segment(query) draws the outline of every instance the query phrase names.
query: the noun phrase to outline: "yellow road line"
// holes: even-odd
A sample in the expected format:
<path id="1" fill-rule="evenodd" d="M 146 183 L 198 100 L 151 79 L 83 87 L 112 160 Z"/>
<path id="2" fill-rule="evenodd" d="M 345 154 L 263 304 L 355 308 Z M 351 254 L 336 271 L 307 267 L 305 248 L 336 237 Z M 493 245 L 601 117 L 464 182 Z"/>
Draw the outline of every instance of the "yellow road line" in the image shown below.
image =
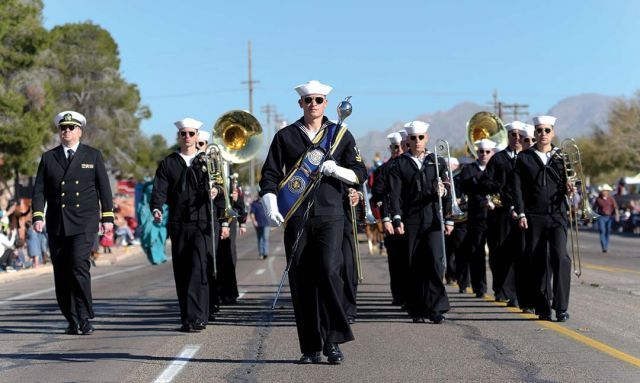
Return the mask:
<path id="1" fill-rule="evenodd" d="M 623 268 L 611 267 L 599 265 L 587 263 L 584 263 L 581 265 L 585 268 L 595 270 L 613 272 L 623 272 L 636 274 L 640 275 L 640 271 L 629 269 Z"/>
<path id="2" fill-rule="evenodd" d="M 611 356 L 615 358 L 626 362 L 636 367 L 640 368 L 640 358 L 638 358 L 607 345 L 604 343 L 588 337 L 565 327 L 555 322 L 543 321 L 538 321 L 538 324 L 562 334 L 570 338 Z M 510 312 L 518 314 L 522 317 L 529 319 L 538 319 L 537 315 L 532 314 L 522 313 L 520 309 L 511 307 L 506 307 L 505 304 L 499 302 L 495 302 L 495 298 L 491 296 L 486 296 L 485 300 L 489 301 L 499 306 L 504 307 Z"/>

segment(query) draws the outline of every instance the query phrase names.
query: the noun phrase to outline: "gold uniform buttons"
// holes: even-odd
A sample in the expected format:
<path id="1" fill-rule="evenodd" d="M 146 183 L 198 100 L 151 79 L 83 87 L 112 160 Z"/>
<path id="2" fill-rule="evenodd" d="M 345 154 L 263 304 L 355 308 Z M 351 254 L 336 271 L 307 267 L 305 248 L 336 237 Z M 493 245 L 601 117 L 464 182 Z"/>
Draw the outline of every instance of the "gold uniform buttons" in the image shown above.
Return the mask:
<path id="1" fill-rule="evenodd" d="M 62 204 L 61 207 L 64 208 L 67 206 L 64 204 Z"/>
<path id="2" fill-rule="evenodd" d="M 77 209 L 80 205 L 78 204 L 76 204 Z"/>
<path id="3" fill-rule="evenodd" d="M 77 180 L 76 179 L 75 184 L 79 184 L 79 180 Z"/>
<path id="4" fill-rule="evenodd" d="M 65 185 L 65 181 L 63 181 L 62 180 L 61 185 Z"/>
<path id="5" fill-rule="evenodd" d="M 63 196 L 64 198 L 65 194 L 64 192 L 60 194 L 62 195 L 60 196 Z"/>
<path id="6" fill-rule="evenodd" d="M 76 192 L 76 196 L 79 196 L 81 194 L 78 192 Z"/>

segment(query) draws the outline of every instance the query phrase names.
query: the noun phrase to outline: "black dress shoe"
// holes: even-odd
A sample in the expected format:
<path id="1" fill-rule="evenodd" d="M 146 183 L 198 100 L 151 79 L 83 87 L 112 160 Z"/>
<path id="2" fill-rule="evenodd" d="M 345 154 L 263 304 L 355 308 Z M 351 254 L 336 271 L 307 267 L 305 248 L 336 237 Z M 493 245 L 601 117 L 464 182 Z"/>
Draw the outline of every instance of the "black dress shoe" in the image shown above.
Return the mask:
<path id="1" fill-rule="evenodd" d="M 190 324 L 186 323 L 184 323 L 179 329 L 180 332 L 186 332 L 184 333 L 192 332 L 192 328 Z"/>
<path id="2" fill-rule="evenodd" d="M 348 319 L 348 322 L 350 325 L 355 323 L 356 322 L 356 318 L 352 316 L 350 316 L 346 319 Z"/>
<path id="3" fill-rule="evenodd" d="M 443 315 L 439 313 L 434 313 L 436 314 L 432 314 L 429 316 L 429 320 L 431 321 L 435 324 L 439 324 L 443 322 L 445 318 L 444 315 Z"/>
<path id="4" fill-rule="evenodd" d="M 530 314 L 535 314 L 535 310 L 533 308 L 529 307 L 523 307 L 522 310 L 523 313 Z"/>
<path id="5" fill-rule="evenodd" d="M 68 335 L 79 335 L 78 324 L 74 323 L 70 323 L 65 330 L 65 332 L 64 333 Z"/>
<path id="6" fill-rule="evenodd" d="M 485 293 L 481 292 L 477 292 L 475 295 L 476 298 L 483 298 L 485 297 Z"/>
<path id="7" fill-rule="evenodd" d="M 538 316 L 539 320 L 546 321 L 552 321 L 551 315 L 549 314 L 539 314 Z"/>
<path id="8" fill-rule="evenodd" d="M 300 364 L 316 364 L 321 362 L 321 359 L 320 352 L 312 352 L 310 353 L 304 353 L 301 357 L 298 362 Z"/>
<path id="9" fill-rule="evenodd" d="M 329 364 L 341 364 L 344 360 L 344 356 L 339 348 L 338 344 L 332 343 L 325 343 L 323 350 L 323 355 L 327 356 Z"/>
<path id="10" fill-rule="evenodd" d="M 79 325 L 79 330 L 82 335 L 88 335 L 93 334 L 95 330 L 89 320 L 83 320 Z"/>
<path id="11" fill-rule="evenodd" d="M 205 329 L 206 329 L 206 323 L 201 321 L 197 321 L 192 323 L 191 324 L 191 328 L 195 331 L 201 331 Z"/>
<path id="12" fill-rule="evenodd" d="M 518 307 L 518 301 L 515 299 L 510 299 L 507 303 L 506 307 Z"/>
<path id="13" fill-rule="evenodd" d="M 564 322 L 568 320 L 569 318 L 570 317 L 568 312 L 566 311 L 557 311 L 556 314 L 556 318 L 558 322 Z"/>
<path id="14" fill-rule="evenodd" d="M 211 322 L 215 321 L 215 314 L 211 312 L 210 312 L 208 316 L 208 321 Z"/>
<path id="15" fill-rule="evenodd" d="M 425 323 L 425 318 L 417 316 L 413 317 L 412 318 L 413 323 Z"/>

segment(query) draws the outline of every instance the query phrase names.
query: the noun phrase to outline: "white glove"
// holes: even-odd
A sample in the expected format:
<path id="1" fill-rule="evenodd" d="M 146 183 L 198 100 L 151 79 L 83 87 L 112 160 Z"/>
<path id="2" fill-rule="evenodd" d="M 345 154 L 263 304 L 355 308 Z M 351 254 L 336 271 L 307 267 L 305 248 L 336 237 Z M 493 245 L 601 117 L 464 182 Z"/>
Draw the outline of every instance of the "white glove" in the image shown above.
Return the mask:
<path id="1" fill-rule="evenodd" d="M 266 193 L 268 194 L 263 195 L 261 201 L 266 214 L 269 221 L 270 226 L 280 226 L 284 221 L 284 219 L 280 213 L 277 203 L 277 198 L 275 194 L 271 193 Z"/>
<path id="2" fill-rule="evenodd" d="M 353 170 L 337 165 L 335 161 L 331 160 L 327 160 L 321 165 L 320 170 L 324 175 L 331 176 L 338 179 L 343 182 L 350 184 L 358 184 L 359 182 L 355 173 Z"/>

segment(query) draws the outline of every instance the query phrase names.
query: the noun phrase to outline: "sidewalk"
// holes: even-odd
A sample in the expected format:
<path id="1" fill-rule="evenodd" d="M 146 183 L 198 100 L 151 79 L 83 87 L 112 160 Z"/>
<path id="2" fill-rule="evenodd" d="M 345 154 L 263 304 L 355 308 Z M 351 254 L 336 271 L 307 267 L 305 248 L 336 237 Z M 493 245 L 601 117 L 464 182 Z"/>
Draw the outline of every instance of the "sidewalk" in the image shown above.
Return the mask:
<path id="1" fill-rule="evenodd" d="M 109 266 L 115 264 L 135 255 L 143 256 L 143 252 L 139 244 L 126 247 L 112 247 L 112 253 L 99 253 L 99 257 L 95 260 L 95 266 L 92 265 L 92 269 L 103 266 Z M 45 274 L 49 274 L 53 272 L 53 268 L 51 262 L 36 268 L 23 269 L 13 272 L 0 272 L 0 284 L 26 278 L 38 276 Z"/>

